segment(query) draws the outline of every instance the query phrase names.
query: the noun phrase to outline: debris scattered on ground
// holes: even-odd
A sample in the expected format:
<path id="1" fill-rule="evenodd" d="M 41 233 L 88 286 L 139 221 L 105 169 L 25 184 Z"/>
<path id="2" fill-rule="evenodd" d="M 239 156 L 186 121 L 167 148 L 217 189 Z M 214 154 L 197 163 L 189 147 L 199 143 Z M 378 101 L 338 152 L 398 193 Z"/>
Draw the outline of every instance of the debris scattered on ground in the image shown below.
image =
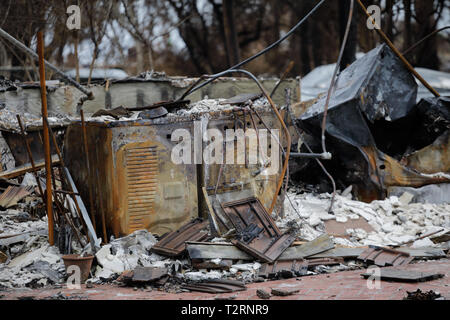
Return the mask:
<path id="1" fill-rule="evenodd" d="M 438 259 L 446 256 L 450 248 L 450 201 L 448 193 L 450 179 L 447 156 L 449 129 L 448 98 L 430 98 L 416 103 L 417 86 L 413 78 L 385 45 L 373 50 L 341 73 L 335 93 L 330 102 L 326 131 L 332 157 L 326 164 L 336 173 L 338 189 L 335 196 L 325 191 L 327 182 L 310 183 L 293 179 L 270 205 L 278 181 L 259 169 L 255 171 L 246 162 L 236 170 L 197 164 L 177 172 L 162 161 L 154 162 L 171 149 L 158 150 L 159 145 L 173 147 L 170 132 L 178 121 L 182 127 L 194 127 L 194 121 L 200 120 L 202 129 L 256 128 L 275 127 L 281 121 L 272 114 L 263 120 L 257 110 L 270 110 L 269 101 L 259 93 L 244 94 L 227 99 L 204 99 L 191 104 L 189 100 L 164 101 L 144 106 L 125 106 L 97 111 L 87 119 L 97 129 L 99 124 L 116 128 L 125 128 L 127 121 L 136 125 L 127 128 L 134 136 L 143 129 L 145 123 L 168 126 L 152 134 L 158 146 L 147 146 L 148 136 L 144 134 L 139 141 L 126 138 L 124 132 L 115 131 L 116 140 L 107 142 L 117 154 L 110 159 L 124 159 L 129 164 L 115 181 L 128 189 L 106 195 L 118 203 L 122 213 L 112 217 L 112 210 L 99 195 L 101 186 L 86 185 L 78 191 L 51 131 L 57 158 L 53 158 L 52 185 L 55 246 L 48 245 L 49 223 L 46 213 L 42 188 L 47 192 L 43 177 L 43 159 L 31 160 L 17 168 L 11 165 L 16 150 L 7 148 L 7 140 L 0 136 L 0 150 L 2 154 L 0 192 L 0 288 L 33 288 L 62 285 L 68 275 L 63 261 L 71 257 L 92 258 L 92 270 L 88 266 L 84 278 L 90 277 L 86 285 L 89 289 L 95 284 L 112 284 L 131 287 L 135 290 L 189 291 L 226 293 L 245 290 L 248 283 L 360 269 L 373 264 L 381 268 L 380 274 L 362 273 L 363 278 L 376 277 L 382 280 L 414 282 L 434 280 L 444 275 L 383 268 L 413 263 L 419 259 Z M 300 153 L 305 141 L 311 141 L 315 150 L 314 137 L 318 135 L 326 101 L 322 95 L 306 107 L 289 126 L 293 132 L 302 127 L 297 146 Z M 159 207 L 155 197 L 163 198 L 181 215 L 173 217 L 161 208 L 160 230 L 153 231 L 153 214 Z M 75 166 L 89 169 L 82 172 L 75 170 L 79 183 L 99 167 L 90 168 L 89 148 L 85 147 Z M 44 118 L 50 127 L 81 126 L 78 118 Z M 289 296 L 299 291 L 273 288 L 271 293 L 258 289 L 256 293 L 259 298 L 268 300 L 272 296 Z M 418 128 L 409 141 L 403 132 L 390 143 L 387 134 L 404 126 Z M 2 123 L 10 121 L 7 130 L 17 131 L 15 115 L 2 109 L 0 116 Z M 422 300 L 439 298 L 437 294 L 418 292 L 408 293 L 408 299 Z M 27 128 L 41 128 L 43 120 L 24 115 Z M 189 197 L 187 184 L 194 194 L 190 209 L 177 205 Z M 300 159 L 299 172 L 309 171 L 311 160 Z M 83 299 L 76 296 L 65 296 L 60 292 L 46 299 Z M 141 74 L 142 79 L 160 77 L 156 72 Z M 107 185 L 110 178 L 96 176 L 95 181 Z M 214 118 L 213 114 L 227 115 L 226 119 Z M 175 181 L 175 176 L 182 176 L 185 180 Z M 137 143 L 139 148 L 124 148 Z M 160 181 L 163 173 L 168 180 Z M 289 111 L 286 105 L 280 111 Z"/>
<path id="2" fill-rule="evenodd" d="M 344 225 L 349 221 L 363 218 L 374 230 L 370 232 L 360 228 L 347 228 L 345 237 L 334 237 L 335 244 L 354 247 L 373 245 L 380 246 L 401 245 L 413 240 L 422 235 L 431 233 L 441 229 L 440 235 L 450 230 L 450 204 L 440 204 L 412 203 L 402 204 L 397 196 L 392 196 L 384 200 L 377 200 L 369 203 L 353 200 L 349 197 L 337 195 L 333 206 L 333 214 L 328 213 L 329 202 L 331 198 L 330 194 L 323 194 L 315 195 L 307 193 L 298 193 L 289 192 L 288 196 L 291 201 L 285 199 L 285 217 L 277 219 L 277 224 L 282 228 L 288 228 L 291 220 L 300 220 L 301 225 L 298 236 L 306 240 L 313 240 L 325 231 L 325 223 L 329 220 L 334 220 Z"/>
<path id="3" fill-rule="evenodd" d="M 299 290 L 286 290 L 282 289 L 272 288 L 271 293 L 274 296 L 289 296 L 299 292 Z"/>
<path id="4" fill-rule="evenodd" d="M 420 301 L 433 300 L 443 300 L 443 298 L 440 293 L 430 290 L 427 292 L 422 292 L 419 288 L 415 291 L 411 292 L 407 291 L 407 296 L 403 299 L 406 300 L 416 300 Z"/>
<path id="5" fill-rule="evenodd" d="M 444 274 L 439 273 L 425 272 L 418 272 L 409 270 L 391 269 L 386 269 L 382 268 L 378 270 L 373 270 L 370 272 L 363 273 L 362 275 L 365 279 L 369 278 L 373 280 L 379 279 L 377 280 L 400 282 L 418 282 L 429 281 L 440 278 L 444 277 Z"/>
<path id="6" fill-rule="evenodd" d="M 388 248 L 384 248 L 373 246 L 369 246 L 369 248 L 362 253 L 358 258 L 358 260 L 361 260 L 368 265 L 374 264 L 380 267 L 389 266 L 405 265 L 410 263 L 414 258 L 408 253 Z"/>
<path id="7" fill-rule="evenodd" d="M 228 293 L 238 291 L 242 291 L 246 290 L 246 286 L 242 282 L 230 280 L 213 280 L 211 281 L 206 281 L 198 283 L 193 283 L 181 286 L 182 289 L 186 289 L 191 291 L 195 291 L 211 293 Z"/>
<path id="8" fill-rule="evenodd" d="M 271 294 L 262 289 L 257 289 L 256 293 L 259 298 L 262 299 L 270 299 L 271 295 Z"/>

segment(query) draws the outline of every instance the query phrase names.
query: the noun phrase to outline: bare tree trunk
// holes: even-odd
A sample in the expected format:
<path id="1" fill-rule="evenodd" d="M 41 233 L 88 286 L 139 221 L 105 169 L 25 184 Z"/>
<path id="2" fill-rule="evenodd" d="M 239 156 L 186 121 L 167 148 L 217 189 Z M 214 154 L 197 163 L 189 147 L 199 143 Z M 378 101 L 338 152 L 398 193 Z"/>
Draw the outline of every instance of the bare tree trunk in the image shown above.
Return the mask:
<path id="1" fill-rule="evenodd" d="M 310 44 L 309 37 L 309 22 L 305 21 L 302 34 L 300 38 L 301 45 L 300 43 L 301 57 L 302 73 L 305 74 L 309 73 L 311 70 L 311 59 L 309 49 Z"/>
<path id="2" fill-rule="evenodd" d="M 418 23 L 421 27 L 422 31 L 418 38 L 419 40 L 432 32 L 436 30 L 436 22 L 434 16 L 434 12 L 433 1 L 427 0 L 415 0 L 414 4 L 415 6 L 416 18 Z M 420 46 L 416 56 L 417 57 L 416 66 L 418 66 L 433 69 L 438 69 L 440 64 L 439 59 L 437 53 L 437 37 L 431 37 L 425 41 L 423 45 Z"/>
<path id="3" fill-rule="evenodd" d="M 348 37 L 346 45 L 343 54 L 340 66 L 340 70 L 344 69 L 353 62 L 356 58 L 356 49 L 358 41 L 357 34 L 357 16 L 358 8 L 353 9 L 353 15 Z M 340 42 L 341 46 L 344 36 L 347 23 L 350 6 L 350 0 L 345 0 L 344 3 L 339 6 L 339 20 Z"/>
<path id="4" fill-rule="evenodd" d="M 405 12 L 404 31 L 404 45 L 403 47 L 405 51 L 408 48 L 412 45 L 412 40 L 411 19 L 412 14 L 411 9 L 411 0 L 403 0 L 404 8 Z"/>
<path id="5" fill-rule="evenodd" d="M 321 34 L 321 29 L 319 24 L 320 18 L 316 19 L 312 17 L 308 25 L 308 29 L 306 33 L 307 37 L 305 40 L 308 45 L 308 51 L 312 53 L 312 58 L 309 63 L 310 67 L 311 69 L 321 65 L 325 62 L 326 58 L 324 59 L 325 54 L 324 53 L 322 45 L 322 37 L 317 36 Z M 312 67 L 311 66 L 312 62 Z"/>
<path id="6" fill-rule="evenodd" d="M 153 54 L 151 44 L 147 44 L 147 51 L 148 59 L 150 70 L 154 70 L 154 65 Z"/>
<path id="7" fill-rule="evenodd" d="M 385 32 L 388 38 L 392 41 L 394 41 L 393 36 L 393 0 L 386 0 L 386 19 L 385 23 L 386 27 L 385 28 Z"/>
<path id="8" fill-rule="evenodd" d="M 98 49 L 97 44 L 94 49 L 94 51 L 92 61 L 90 65 L 89 72 L 89 74 L 87 84 L 90 85 L 92 76 L 92 74 L 94 67 L 98 52 Z"/>
<path id="9" fill-rule="evenodd" d="M 135 42 L 136 44 L 136 48 L 137 66 L 137 72 L 139 73 L 145 71 L 144 60 L 144 50 L 142 42 Z"/>
<path id="10" fill-rule="evenodd" d="M 223 0 L 223 14 L 224 28 L 226 40 L 227 47 L 231 57 L 229 58 L 230 67 L 235 64 L 239 63 L 240 59 L 239 54 L 239 48 L 237 40 L 237 35 L 235 25 L 233 10 L 233 0 Z"/>

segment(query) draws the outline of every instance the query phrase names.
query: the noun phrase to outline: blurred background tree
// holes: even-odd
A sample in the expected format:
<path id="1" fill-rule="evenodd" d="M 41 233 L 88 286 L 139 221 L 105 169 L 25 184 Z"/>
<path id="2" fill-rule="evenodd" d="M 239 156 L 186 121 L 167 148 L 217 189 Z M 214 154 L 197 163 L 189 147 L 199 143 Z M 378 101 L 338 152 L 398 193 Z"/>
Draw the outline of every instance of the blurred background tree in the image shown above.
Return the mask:
<path id="1" fill-rule="evenodd" d="M 170 75 L 181 75 L 196 76 L 220 71 L 259 51 L 283 35 L 315 6 L 318 0 L 149 0 L 1 0 L 0 27 L 33 49 L 36 45 L 36 34 L 39 29 L 44 29 L 46 46 L 45 55 L 47 60 L 64 69 L 72 69 L 77 66 L 87 68 L 121 68 L 131 76 L 147 70 L 164 71 Z M 295 64 L 289 76 L 304 75 L 319 65 L 332 63 L 336 60 L 349 9 L 349 0 L 327 0 L 295 34 L 276 48 L 246 66 L 249 71 L 261 76 L 279 76 L 292 60 Z M 363 0 L 366 6 L 373 4 L 381 6 L 382 28 L 399 49 L 404 51 L 419 40 L 439 28 L 450 24 L 450 0 Z M 428 39 L 407 55 L 409 60 L 415 66 L 450 71 L 450 28 Z M 354 17 L 341 69 L 354 61 L 357 52 L 366 52 L 380 43 L 379 35 L 366 27 L 366 18 L 355 0 Z M 0 73 L 14 80 L 36 81 L 36 64 L 26 55 L 12 47 L 7 41 L 0 39 Z M 81 7 L 81 30 L 70 30 L 66 27 L 67 7 L 74 4 Z"/>

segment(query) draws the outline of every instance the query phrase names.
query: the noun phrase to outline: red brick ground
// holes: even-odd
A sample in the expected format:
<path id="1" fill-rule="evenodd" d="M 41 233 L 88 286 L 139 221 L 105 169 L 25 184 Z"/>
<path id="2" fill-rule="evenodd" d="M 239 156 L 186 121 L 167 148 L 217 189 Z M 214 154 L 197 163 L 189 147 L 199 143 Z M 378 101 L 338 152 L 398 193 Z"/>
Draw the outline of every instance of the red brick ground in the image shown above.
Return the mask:
<path id="1" fill-rule="evenodd" d="M 450 260 L 444 259 L 437 261 L 422 262 L 394 268 L 427 272 L 435 272 L 444 273 L 445 277 L 431 281 L 416 283 L 381 282 L 381 288 L 369 290 L 367 286 L 367 281 L 359 275 L 365 270 L 347 271 L 330 274 L 326 274 L 259 283 L 250 284 L 246 291 L 224 294 L 211 294 L 194 292 L 175 294 L 158 291 L 135 290 L 129 287 L 119 287 L 115 285 L 96 285 L 90 289 L 83 287 L 79 290 L 72 290 L 65 288 L 27 289 L 19 289 L 4 291 L 0 291 L 0 300 L 12 300 L 27 297 L 33 297 L 33 299 L 45 299 L 60 292 L 64 295 L 75 299 L 79 298 L 93 300 L 105 299 L 122 300 L 204 300 L 234 296 L 236 300 L 259 299 L 256 294 L 257 288 L 270 292 L 273 287 L 286 290 L 299 290 L 297 294 L 286 297 L 272 296 L 271 300 L 285 299 L 296 300 L 316 300 L 320 299 L 341 300 L 349 299 L 372 300 L 402 300 L 406 295 L 406 291 L 414 291 L 419 288 L 423 291 L 433 290 L 439 293 L 447 299 L 450 299 L 450 284 L 448 273 L 450 266 Z"/>

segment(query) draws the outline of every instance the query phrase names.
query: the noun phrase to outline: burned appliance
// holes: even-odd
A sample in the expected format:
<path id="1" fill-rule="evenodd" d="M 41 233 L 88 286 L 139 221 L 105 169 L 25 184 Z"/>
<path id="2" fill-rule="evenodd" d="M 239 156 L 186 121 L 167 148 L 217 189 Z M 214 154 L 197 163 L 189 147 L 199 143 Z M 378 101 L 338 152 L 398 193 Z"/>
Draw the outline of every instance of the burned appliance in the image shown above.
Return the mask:
<path id="1" fill-rule="evenodd" d="M 140 229 L 145 229 L 160 235 L 177 229 L 189 221 L 198 216 L 196 165 L 192 164 L 176 164 L 171 161 L 171 152 L 173 144 L 171 137 L 172 132 L 180 127 L 191 132 L 192 122 L 161 122 L 149 120 L 107 122 L 99 121 L 87 121 L 86 126 L 91 172 L 87 172 L 85 156 L 82 140 L 82 129 L 80 121 L 70 125 L 67 131 L 64 147 L 64 157 L 83 198 L 89 200 L 89 189 L 93 190 L 94 198 L 94 208 L 88 208 L 95 211 L 97 230 L 101 224 L 100 216 L 105 215 L 107 229 L 116 237 L 128 234 Z M 89 185 L 88 174 L 93 176 L 94 185 Z"/>

